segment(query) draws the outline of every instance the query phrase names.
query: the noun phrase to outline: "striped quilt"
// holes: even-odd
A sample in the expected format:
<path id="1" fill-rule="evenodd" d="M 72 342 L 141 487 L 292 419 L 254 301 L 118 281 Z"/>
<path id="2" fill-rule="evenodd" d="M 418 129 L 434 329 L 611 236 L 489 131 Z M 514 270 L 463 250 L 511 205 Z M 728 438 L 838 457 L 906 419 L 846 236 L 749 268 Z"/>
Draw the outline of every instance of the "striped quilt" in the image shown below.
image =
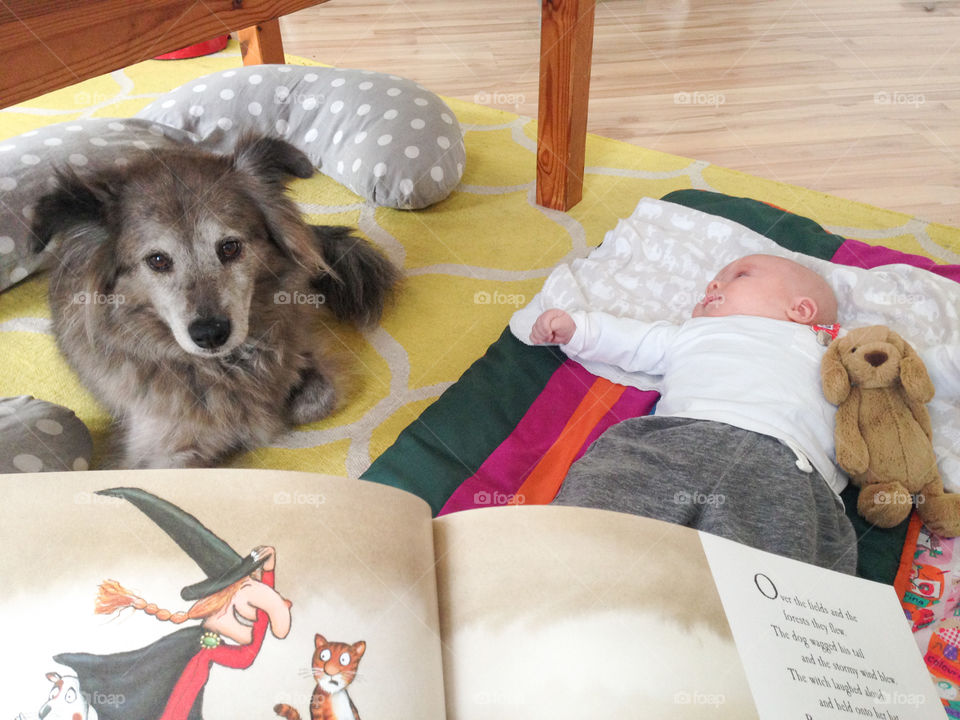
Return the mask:
<path id="1" fill-rule="evenodd" d="M 555 496 L 569 467 L 603 431 L 616 422 L 651 412 L 658 393 L 620 385 L 593 375 L 554 348 L 525 346 L 507 330 L 467 372 L 399 436 L 396 442 L 371 465 L 363 478 L 407 489 L 429 501 L 436 515 L 491 505 L 548 503 Z M 761 202 L 698 190 L 681 190 L 665 196 L 665 200 L 733 220 L 772 239 L 785 248 L 839 264 L 868 268 L 894 263 L 906 263 L 960 282 L 960 265 L 939 265 L 927 258 L 847 239 L 828 232 L 812 221 Z M 898 566 L 907 524 L 886 531 L 866 524 L 855 512 L 856 487 L 845 490 L 844 499 L 860 539 L 860 575 L 892 584 Z"/>

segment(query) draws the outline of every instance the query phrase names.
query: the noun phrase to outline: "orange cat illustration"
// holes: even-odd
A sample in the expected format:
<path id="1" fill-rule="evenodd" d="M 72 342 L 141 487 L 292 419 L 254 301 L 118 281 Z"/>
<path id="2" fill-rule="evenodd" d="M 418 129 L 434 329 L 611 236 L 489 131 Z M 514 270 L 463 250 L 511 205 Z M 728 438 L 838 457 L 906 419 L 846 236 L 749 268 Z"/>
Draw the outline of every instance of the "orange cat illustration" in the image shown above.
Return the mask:
<path id="1" fill-rule="evenodd" d="M 312 673 L 317 683 L 311 698 L 310 709 L 310 720 L 360 720 L 360 716 L 346 689 L 353 681 L 357 674 L 357 668 L 366 648 L 366 643 L 362 641 L 349 645 L 345 643 L 328 641 L 318 633 L 315 637 L 316 648 L 312 660 Z M 299 712 L 289 705 L 281 703 L 274 706 L 275 713 L 287 720 L 302 720 Z"/>

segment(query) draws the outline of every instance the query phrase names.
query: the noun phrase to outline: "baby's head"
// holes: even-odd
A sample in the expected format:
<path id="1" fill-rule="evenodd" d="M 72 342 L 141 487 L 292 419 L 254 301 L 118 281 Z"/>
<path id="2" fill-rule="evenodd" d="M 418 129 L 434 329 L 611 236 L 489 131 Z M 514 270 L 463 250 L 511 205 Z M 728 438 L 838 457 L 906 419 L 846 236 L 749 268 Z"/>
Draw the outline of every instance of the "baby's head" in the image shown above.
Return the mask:
<path id="1" fill-rule="evenodd" d="M 815 272 L 789 259 L 770 255 L 757 254 L 743 257 L 725 266 L 707 286 L 704 299 L 693 308 L 692 317 L 717 317 L 735 315 L 751 315 L 808 324 L 831 324 L 837 321 L 837 301 L 829 284 Z"/>

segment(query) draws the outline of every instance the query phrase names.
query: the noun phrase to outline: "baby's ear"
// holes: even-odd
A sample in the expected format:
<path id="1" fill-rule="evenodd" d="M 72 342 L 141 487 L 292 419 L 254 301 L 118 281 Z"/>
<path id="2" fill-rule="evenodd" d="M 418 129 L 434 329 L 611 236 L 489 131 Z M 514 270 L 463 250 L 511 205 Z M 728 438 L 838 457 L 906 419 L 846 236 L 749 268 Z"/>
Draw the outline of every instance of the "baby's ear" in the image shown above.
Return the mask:
<path id="1" fill-rule="evenodd" d="M 799 296 L 794 299 L 792 304 L 787 313 L 788 317 L 791 321 L 803 324 L 809 324 L 813 322 L 817 316 L 819 309 L 816 301 L 809 297 L 803 296 Z"/>

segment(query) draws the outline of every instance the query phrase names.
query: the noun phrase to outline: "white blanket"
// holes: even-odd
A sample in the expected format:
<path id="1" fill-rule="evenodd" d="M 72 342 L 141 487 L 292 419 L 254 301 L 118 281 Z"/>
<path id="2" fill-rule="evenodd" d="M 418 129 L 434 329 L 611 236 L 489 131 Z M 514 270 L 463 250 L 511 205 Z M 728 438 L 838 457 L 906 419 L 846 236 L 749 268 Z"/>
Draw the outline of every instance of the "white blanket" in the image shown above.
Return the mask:
<path id="1" fill-rule="evenodd" d="M 898 264 L 867 270 L 840 265 L 791 251 L 733 221 L 660 200 L 643 199 L 629 218 L 620 221 L 589 256 L 555 268 L 531 302 L 513 315 L 509 326 L 516 337 L 527 344 L 533 323 L 544 309 L 602 310 L 615 315 L 680 323 L 689 318 L 694 305 L 701 299 L 706 285 L 723 266 L 744 255 L 762 253 L 787 257 L 821 274 L 832 286 L 838 299 L 840 325 L 850 328 L 882 323 L 901 334 L 924 358 L 938 394 L 928 406 L 934 429 L 934 443 L 945 485 L 954 493 L 960 490 L 960 284 L 910 265 Z M 637 373 L 627 373 L 613 366 L 584 362 L 586 369 L 610 380 L 644 389 L 658 389 L 660 377 Z"/>

